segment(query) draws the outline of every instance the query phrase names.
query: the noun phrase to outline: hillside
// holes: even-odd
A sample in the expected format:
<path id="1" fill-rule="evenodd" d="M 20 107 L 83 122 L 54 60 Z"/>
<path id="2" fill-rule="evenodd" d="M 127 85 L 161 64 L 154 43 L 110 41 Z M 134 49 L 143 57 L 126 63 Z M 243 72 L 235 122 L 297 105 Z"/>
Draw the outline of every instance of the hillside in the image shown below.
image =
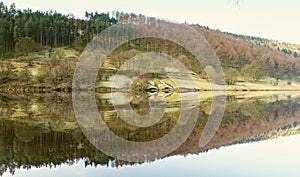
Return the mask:
<path id="1" fill-rule="evenodd" d="M 256 61 L 261 64 L 264 71 L 264 75 L 274 78 L 287 79 L 295 79 L 299 76 L 299 72 L 300 60 L 296 59 L 292 56 L 265 46 L 263 46 L 252 41 L 245 40 L 237 35 L 230 34 L 222 32 L 218 30 L 214 30 L 204 27 L 197 25 L 192 26 L 203 35 L 208 41 L 212 47 L 215 51 L 222 63 L 223 68 L 226 70 L 234 69 L 238 71 L 242 71 L 242 68 L 246 65 Z"/>
<path id="2" fill-rule="evenodd" d="M 74 68 L 77 60 L 85 46 L 90 40 L 100 32 L 119 21 L 129 20 L 141 15 L 123 13 L 117 12 L 114 14 L 94 12 L 90 13 L 86 12 L 84 19 L 77 19 L 71 15 L 66 15 L 56 12 L 49 12 L 33 11 L 29 9 L 23 11 L 18 9 L 12 4 L 9 8 L 1 1 L 0 19 L 0 90 L 26 90 L 28 88 L 40 91 L 70 91 Z M 277 86 L 290 86 L 294 87 L 300 85 L 296 81 L 300 81 L 300 60 L 289 54 L 282 52 L 284 48 L 298 53 L 299 46 L 290 44 L 278 43 L 272 40 L 253 38 L 241 35 L 224 33 L 218 30 L 214 30 L 198 25 L 190 25 L 204 36 L 215 51 L 220 60 L 225 73 L 225 77 L 227 84 L 233 86 L 233 90 L 244 90 L 240 85 L 247 82 L 247 88 L 252 85 L 248 83 L 259 83 L 259 88 L 271 88 L 267 90 L 276 90 Z M 199 75 L 196 77 L 206 79 L 198 85 L 207 85 L 207 78 L 202 67 L 194 62 L 194 56 L 185 49 L 180 46 L 169 41 L 158 39 L 145 38 L 129 42 L 121 46 L 112 53 L 108 62 L 110 68 L 105 68 L 99 76 L 99 81 L 109 81 L 112 73 L 107 73 L 107 71 L 119 69 L 120 65 L 130 58 L 142 53 L 151 52 L 161 52 L 170 55 L 186 65 L 187 68 Z M 275 45 L 279 46 L 279 50 L 275 49 Z M 251 90 L 250 87 L 245 90 Z"/>
<path id="3" fill-rule="evenodd" d="M 228 34 L 240 39 L 251 42 L 251 43 L 266 47 L 275 51 L 280 51 L 284 53 L 292 56 L 295 58 L 300 58 L 300 44 L 294 44 L 286 42 L 280 42 L 277 40 L 275 40 L 263 38 L 252 36 L 243 35 L 239 34 L 229 33 Z"/>

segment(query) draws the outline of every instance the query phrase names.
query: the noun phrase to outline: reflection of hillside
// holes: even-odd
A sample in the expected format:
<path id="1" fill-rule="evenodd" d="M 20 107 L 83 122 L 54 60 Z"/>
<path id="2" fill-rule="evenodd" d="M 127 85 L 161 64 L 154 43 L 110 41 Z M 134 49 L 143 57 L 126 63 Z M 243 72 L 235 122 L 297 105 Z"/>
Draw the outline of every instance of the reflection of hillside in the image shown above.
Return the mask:
<path id="1" fill-rule="evenodd" d="M 28 169 L 34 166 L 41 166 L 46 165 L 51 167 L 65 163 L 71 164 L 82 158 L 88 164 L 92 164 L 107 165 L 112 158 L 107 156 L 92 146 L 84 136 L 76 123 L 74 116 L 70 97 L 65 95 L 56 96 L 40 97 L 36 96 L 31 99 L 25 96 L 12 98 L 7 96 L 1 96 L 0 113 L 0 161 L 2 174 L 7 168 L 13 170 L 20 167 Z M 254 99 L 236 99 L 236 97 L 228 97 L 226 109 L 223 120 L 216 134 L 209 144 L 203 148 L 199 148 L 198 144 L 210 110 L 210 102 L 202 102 L 200 108 L 199 115 L 199 119 L 194 130 L 185 143 L 168 156 L 180 154 L 182 155 L 202 152 L 223 146 L 252 141 L 258 141 L 283 135 L 295 134 L 299 133 L 300 113 L 300 102 L 298 98 L 284 99 Z M 156 124 L 147 128 L 138 128 L 124 123 L 117 115 L 113 106 L 108 99 L 98 97 L 97 102 L 102 117 L 109 127 L 113 131 L 118 135 L 131 141 L 149 141 L 160 137 L 167 133 L 176 123 L 180 109 L 178 104 L 171 104 L 171 106 L 166 108 L 166 115 Z M 171 144 L 164 144 L 159 147 L 152 147 L 155 152 L 161 148 Z M 126 162 L 121 162 L 117 161 L 116 165 L 129 164 Z"/>
<path id="2" fill-rule="evenodd" d="M 19 120 L 24 118 L 25 122 L 29 117 L 34 119 L 43 121 L 47 120 L 60 121 L 58 120 L 71 121 L 75 121 L 74 113 L 73 112 L 72 105 L 71 94 L 47 94 L 39 95 L 41 94 L 31 95 L 19 95 L 15 96 L 6 94 L 7 95 L 0 95 L 0 118 L 6 118 Z"/>
<path id="3" fill-rule="evenodd" d="M 252 141 L 259 141 L 270 138 L 275 138 L 281 135 L 286 135 L 297 134 L 300 127 L 298 126 L 300 122 L 300 103 L 298 99 L 291 99 L 265 103 L 261 100 L 255 99 L 249 99 L 251 100 L 246 100 L 239 104 L 234 101 L 227 104 L 225 114 L 222 122 L 215 136 L 207 146 L 203 148 L 199 148 L 197 142 L 200 138 L 202 129 L 199 122 L 193 133 L 185 143 L 172 154 L 185 154 L 201 152 L 211 149 L 233 144 Z"/>

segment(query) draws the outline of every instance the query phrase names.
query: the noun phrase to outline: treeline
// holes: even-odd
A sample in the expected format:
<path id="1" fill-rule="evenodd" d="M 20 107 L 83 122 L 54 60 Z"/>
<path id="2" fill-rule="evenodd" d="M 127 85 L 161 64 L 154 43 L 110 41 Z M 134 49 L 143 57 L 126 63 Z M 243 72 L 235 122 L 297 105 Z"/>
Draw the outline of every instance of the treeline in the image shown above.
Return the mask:
<path id="1" fill-rule="evenodd" d="M 222 32 L 218 30 L 213 30 L 197 25 L 192 26 L 203 35 L 210 44 L 215 51 L 221 62 L 222 66 L 225 71 L 230 71 L 230 73 L 235 72 L 235 75 L 241 75 L 246 74 L 242 71 L 247 70 L 254 68 L 252 74 L 256 74 L 256 71 L 260 71 L 260 76 L 263 77 L 267 76 L 278 79 L 299 80 L 300 72 L 300 60 L 295 58 L 292 56 L 280 51 L 273 50 L 267 47 L 259 45 L 249 41 L 244 40 Z M 252 80 L 257 80 L 257 77 L 253 77 Z M 261 67 L 257 67 L 258 64 Z"/>
<path id="2" fill-rule="evenodd" d="M 120 21 L 136 18 L 139 15 L 115 12 L 114 14 L 96 12 L 92 13 L 86 12 L 84 19 L 79 19 L 71 14 L 63 14 L 51 11 L 49 12 L 33 11 L 29 9 L 23 10 L 17 9 L 13 3 L 9 8 L 2 2 L 0 2 L 0 58 L 10 57 L 11 58 L 17 55 L 26 55 L 36 50 L 43 48 L 50 49 L 52 55 L 56 51 L 51 49 L 53 48 L 64 46 L 69 46 L 80 51 L 94 37 L 100 32 L 106 28 Z M 254 81 L 266 76 L 278 79 L 300 80 L 300 61 L 291 55 L 285 54 L 286 52 L 281 50 L 279 51 L 245 40 L 246 36 L 233 35 L 216 30 L 212 30 L 207 27 L 202 27 L 198 25 L 193 25 L 193 27 L 201 33 L 207 40 L 215 51 L 219 58 L 227 76 L 239 76 L 243 74 L 247 76 L 251 75 L 250 79 Z M 128 41 L 128 50 L 134 49 L 147 52 L 154 51 L 164 52 L 175 57 L 181 57 L 180 61 L 190 65 L 189 69 L 200 70 L 196 64 L 190 61 L 193 57 L 176 45 L 167 44 L 162 41 L 147 39 L 141 39 L 134 41 Z M 6 69 L 0 69 L 4 74 L 3 78 L 10 74 Z M 254 38 L 250 40 L 261 41 L 267 41 L 266 39 Z M 0 68 L 11 68 L 6 63 L 5 66 L 0 66 Z M 232 78 L 230 82 L 234 83 L 236 79 Z M 116 55 L 123 55 L 124 52 L 120 52 Z M 118 58 L 126 58 L 124 55 Z"/>
<path id="3" fill-rule="evenodd" d="M 230 33 L 226 33 L 237 38 L 241 39 L 245 41 L 248 41 L 255 44 L 263 46 L 272 50 L 282 52 L 285 54 L 287 54 L 292 56 L 295 58 L 300 58 L 300 48 L 298 44 L 294 44 L 283 42 L 283 43 L 276 40 L 267 39 L 254 36 L 249 36 L 240 34 Z"/>
<path id="4" fill-rule="evenodd" d="M 0 2 L 0 58 L 9 57 L 14 52 L 16 52 L 16 44 L 25 37 L 31 38 L 38 46 L 42 47 L 46 46 L 52 48 L 62 46 L 70 46 L 75 43 L 83 46 L 85 44 L 91 40 L 94 36 L 104 29 L 117 22 L 116 18 L 110 17 L 109 13 L 90 13 L 86 12 L 85 19 L 78 19 L 72 14 L 65 15 L 60 13 L 51 11 L 49 12 L 33 11 L 30 9 L 20 10 L 16 8 L 15 4 L 11 4 L 9 8 L 2 2 Z"/>

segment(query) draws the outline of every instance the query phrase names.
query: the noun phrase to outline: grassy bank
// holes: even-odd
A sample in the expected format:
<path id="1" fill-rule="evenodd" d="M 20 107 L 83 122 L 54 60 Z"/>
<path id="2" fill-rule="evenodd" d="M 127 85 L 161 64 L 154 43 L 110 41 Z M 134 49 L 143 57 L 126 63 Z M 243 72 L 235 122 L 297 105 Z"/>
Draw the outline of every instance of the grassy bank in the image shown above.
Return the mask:
<path id="1" fill-rule="evenodd" d="M 68 47 L 61 47 L 49 52 L 49 49 L 45 49 L 41 51 L 32 53 L 25 57 L 19 57 L 8 59 L 1 61 L 0 69 L 1 75 L 0 92 L 12 92 L 19 93 L 29 92 L 40 93 L 57 91 L 60 92 L 71 92 L 73 74 L 80 52 Z M 300 91 L 300 83 L 298 82 L 286 80 L 276 80 L 273 78 L 266 78 L 256 81 L 251 82 L 241 76 L 234 84 L 228 84 L 224 87 L 226 91 L 231 92 L 269 91 Z M 181 84 L 180 88 L 186 91 L 212 91 L 211 83 L 206 79 L 202 79 L 201 76 L 196 75 L 192 80 L 187 80 L 185 77 L 177 79 Z M 111 73 L 111 67 L 110 70 L 105 71 L 98 75 L 96 86 L 96 92 L 111 92 L 111 85 L 113 78 L 114 72 Z M 159 78 L 152 77 L 151 83 L 155 83 L 157 85 L 161 82 L 171 86 L 176 91 L 180 90 L 171 79 L 165 77 Z M 110 61 L 106 61 L 105 65 L 113 66 L 113 59 Z M 117 67 L 112 69 L 116 71 Z M 120 61 L 124 62 L 124 58 Z M 194 85 L 190 83 L 194 81 Z"/>

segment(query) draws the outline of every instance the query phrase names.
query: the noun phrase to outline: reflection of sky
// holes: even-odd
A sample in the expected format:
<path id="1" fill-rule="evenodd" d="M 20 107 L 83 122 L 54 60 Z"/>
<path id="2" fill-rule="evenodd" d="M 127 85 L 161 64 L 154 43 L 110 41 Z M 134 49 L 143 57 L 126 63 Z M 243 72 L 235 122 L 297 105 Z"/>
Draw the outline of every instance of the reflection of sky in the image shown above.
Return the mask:
<path id="1" fill-rule="evenodd" d="M 278 177 L 286 176 L 293 177 L 299 176 L 299 161 L 300 155 L 299 151 L 300 143 L 300 135 L 294 136 L 248 144 L 237 145 L 210 151 L 208 153 L 196 155 L 190 155 L 186 157 L 178 156 L 168 158 L 147 164 L 123 167 L 117 169 L 109 167 L 92 167 L 84 168 L 83 162 L 80 162 L 71 166 L 63 165 L 54 169 L 41 168 L 39 169 L 33 168 L 29 171 L 23 170 L 17 170 L 15 174 L 16 177 L 30 177 L 37 176 L 50 177 L 54 176 L 59 177 L 83 177 L 87 176 L 100 177 L 154 177 L 152 176 L 163 177 L 169 176 L 174 177 L 184 176 L 195 177 L 204 176 L 221 177 L 242 177 L 240 176 L 247 177 L 259 176 L 263 177 L 267 176 Z M 7 172 L 4 176 L 5 177 L 11 176 Z"/>

